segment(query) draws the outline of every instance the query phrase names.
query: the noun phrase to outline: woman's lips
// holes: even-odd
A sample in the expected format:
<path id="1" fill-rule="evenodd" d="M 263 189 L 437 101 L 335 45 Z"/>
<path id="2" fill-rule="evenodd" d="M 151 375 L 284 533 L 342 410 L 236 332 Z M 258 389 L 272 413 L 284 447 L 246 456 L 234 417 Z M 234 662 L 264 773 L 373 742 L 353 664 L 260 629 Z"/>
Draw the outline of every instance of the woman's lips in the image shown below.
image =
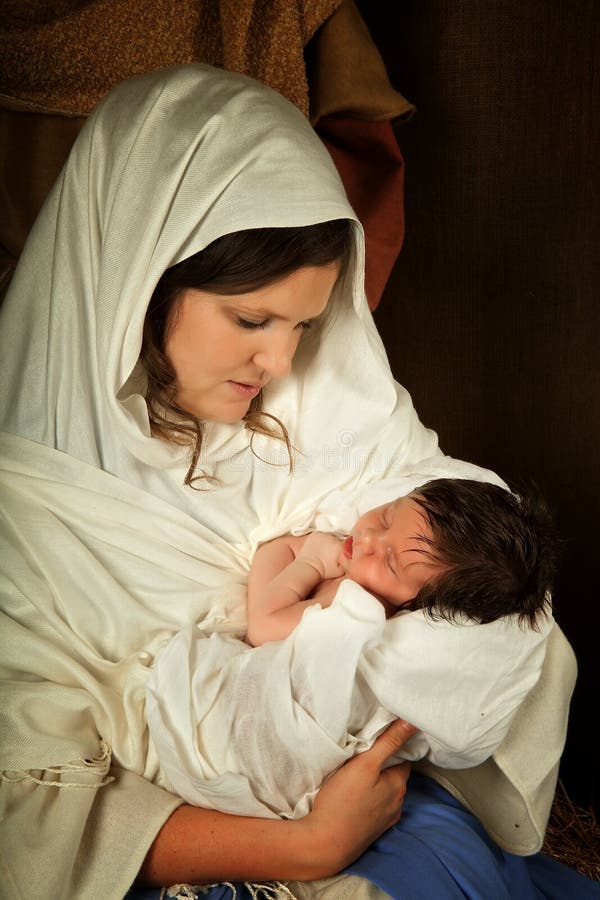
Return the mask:
<path id="1" fill-rule="evenodd" d="M 228 383 L 236 393 L 246 398 L 254 398 L 260 391 L 263 385 L 259 384 L 250 384 L 229 380 Z"/>
<path id="2" fill-rule="evenodd" d="M 343 553 L 346 558 L 351 559 L 353 550 L 353 539 L 351 535 L 345 538 L 343 545 Z"/>

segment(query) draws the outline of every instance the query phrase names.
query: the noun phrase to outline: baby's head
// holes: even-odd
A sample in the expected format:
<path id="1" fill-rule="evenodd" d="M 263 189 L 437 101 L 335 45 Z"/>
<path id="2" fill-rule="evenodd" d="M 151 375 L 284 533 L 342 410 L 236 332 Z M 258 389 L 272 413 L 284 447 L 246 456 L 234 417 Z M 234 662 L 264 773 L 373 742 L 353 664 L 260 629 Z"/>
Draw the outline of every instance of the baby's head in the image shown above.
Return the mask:
<path id="1" fill-rule="evenodd" d="M 369 511 L 356 522 L 350 537 L 344 542 L 341 561 L 345 574 L 393 607 L 427 610 L 433 617 L 452 620 L 461 615 L 486 624 L 506 615 L 517 615 L 519 620 L 535 627 L 537 616 L 549 608 L 549 595 L 557 557 L 557 540 L 549 512 L 537 493 L 526 491 L 517 496 L 495 485 L 463 479 L 436 479 L 422 486 L 411 494 Z"/>

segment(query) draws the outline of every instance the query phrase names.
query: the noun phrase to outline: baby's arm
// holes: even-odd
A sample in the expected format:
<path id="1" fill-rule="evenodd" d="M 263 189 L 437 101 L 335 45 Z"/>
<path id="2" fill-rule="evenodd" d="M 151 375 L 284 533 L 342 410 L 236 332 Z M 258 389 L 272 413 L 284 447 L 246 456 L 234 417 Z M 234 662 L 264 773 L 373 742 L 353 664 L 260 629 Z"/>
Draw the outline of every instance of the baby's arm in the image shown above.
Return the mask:
<path id="1" fill-rule="evenodd" d="M 284 536 L 262 545 L 255 554 L 250 571 L 248 589 L 248 641 L 254 646 L 286 637 L 299 622 L 307 606 L 323 602 L 319 599 L 307 599 L 323 579 L 335 577 L 342 574 L 338 561 L 341 545 L 340 539 L 328 534 L 314 533 L 305 537 Z"/>

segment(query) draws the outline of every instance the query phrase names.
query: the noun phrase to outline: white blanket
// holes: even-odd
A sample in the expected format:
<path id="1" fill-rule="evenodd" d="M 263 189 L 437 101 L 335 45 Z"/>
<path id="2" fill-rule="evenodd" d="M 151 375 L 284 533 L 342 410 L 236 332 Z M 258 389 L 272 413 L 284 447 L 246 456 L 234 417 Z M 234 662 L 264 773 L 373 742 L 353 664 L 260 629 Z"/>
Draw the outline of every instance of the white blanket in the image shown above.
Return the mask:
<path id="1" fill-rule="evenodd" d="M 159 757 L 163 782 L 193 804 L 246 815 L 296 818 L 306 814 L 323 779 L 353 754 L 369 747 L 385 725 L 400 715 L 421 729 L 399 756 L 412 760 L 425 758 L 439 767 L 458 769 L 479 765 L 495 751 L 506 735 L 517 708 L 539 679 L 553 616 L 542 619 L 539 632 L 519 625 L 514 617 L 483 625 L 430 620 L 422 611 L 401 613 L 386 621 L 382 605 L 355 582 L 344 581 L 330 608 L 308 607 L 298 627 L 284 640 L 253 649 L 241 640 L 215 632 L 204 623 L 193 623 L 181 631 L 159 655 L 148 682 L 146 709 L 151 736 Z M 355 493 L 334 491 L 322 504 L 313 520 L 320 528 L 347 532 L 362 511 L 410 492 L 432 477 L 465 477 L 502 483 L 492 473 L 447 457 L 424 461 L 417 471 L 372 485 Z"/>

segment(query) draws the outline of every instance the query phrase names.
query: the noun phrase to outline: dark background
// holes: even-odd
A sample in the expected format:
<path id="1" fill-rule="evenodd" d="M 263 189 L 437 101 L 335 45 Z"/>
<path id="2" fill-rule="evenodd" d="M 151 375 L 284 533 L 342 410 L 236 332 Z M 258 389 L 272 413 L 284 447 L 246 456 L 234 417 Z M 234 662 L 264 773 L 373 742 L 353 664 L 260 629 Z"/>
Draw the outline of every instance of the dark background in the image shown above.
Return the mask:
<path id="1" fill-rule="evenodd" d="M 549 501 L 566 545 L 555 597 L 555 615 L 578 656 L 579 670 L 561 776 L 572 801 L 599 808 L 598 743 L 590 737 L 597 728 L 600 618 L 600 361 L 599 92 L 600 5 L 594 0 L 479 0 L 388 3 L 384 0 L 364 0 L 357 4 L 385 61 L 393 85 L 418 106 L 415 118 L 396 132 L 406 165 L 405 196 L 406 240 L 376 314 L 396 378 L 409 389 L 423 422 L 437 431 L 444 452 L 494 469 L 506 478 L 533 477 Z"/>

